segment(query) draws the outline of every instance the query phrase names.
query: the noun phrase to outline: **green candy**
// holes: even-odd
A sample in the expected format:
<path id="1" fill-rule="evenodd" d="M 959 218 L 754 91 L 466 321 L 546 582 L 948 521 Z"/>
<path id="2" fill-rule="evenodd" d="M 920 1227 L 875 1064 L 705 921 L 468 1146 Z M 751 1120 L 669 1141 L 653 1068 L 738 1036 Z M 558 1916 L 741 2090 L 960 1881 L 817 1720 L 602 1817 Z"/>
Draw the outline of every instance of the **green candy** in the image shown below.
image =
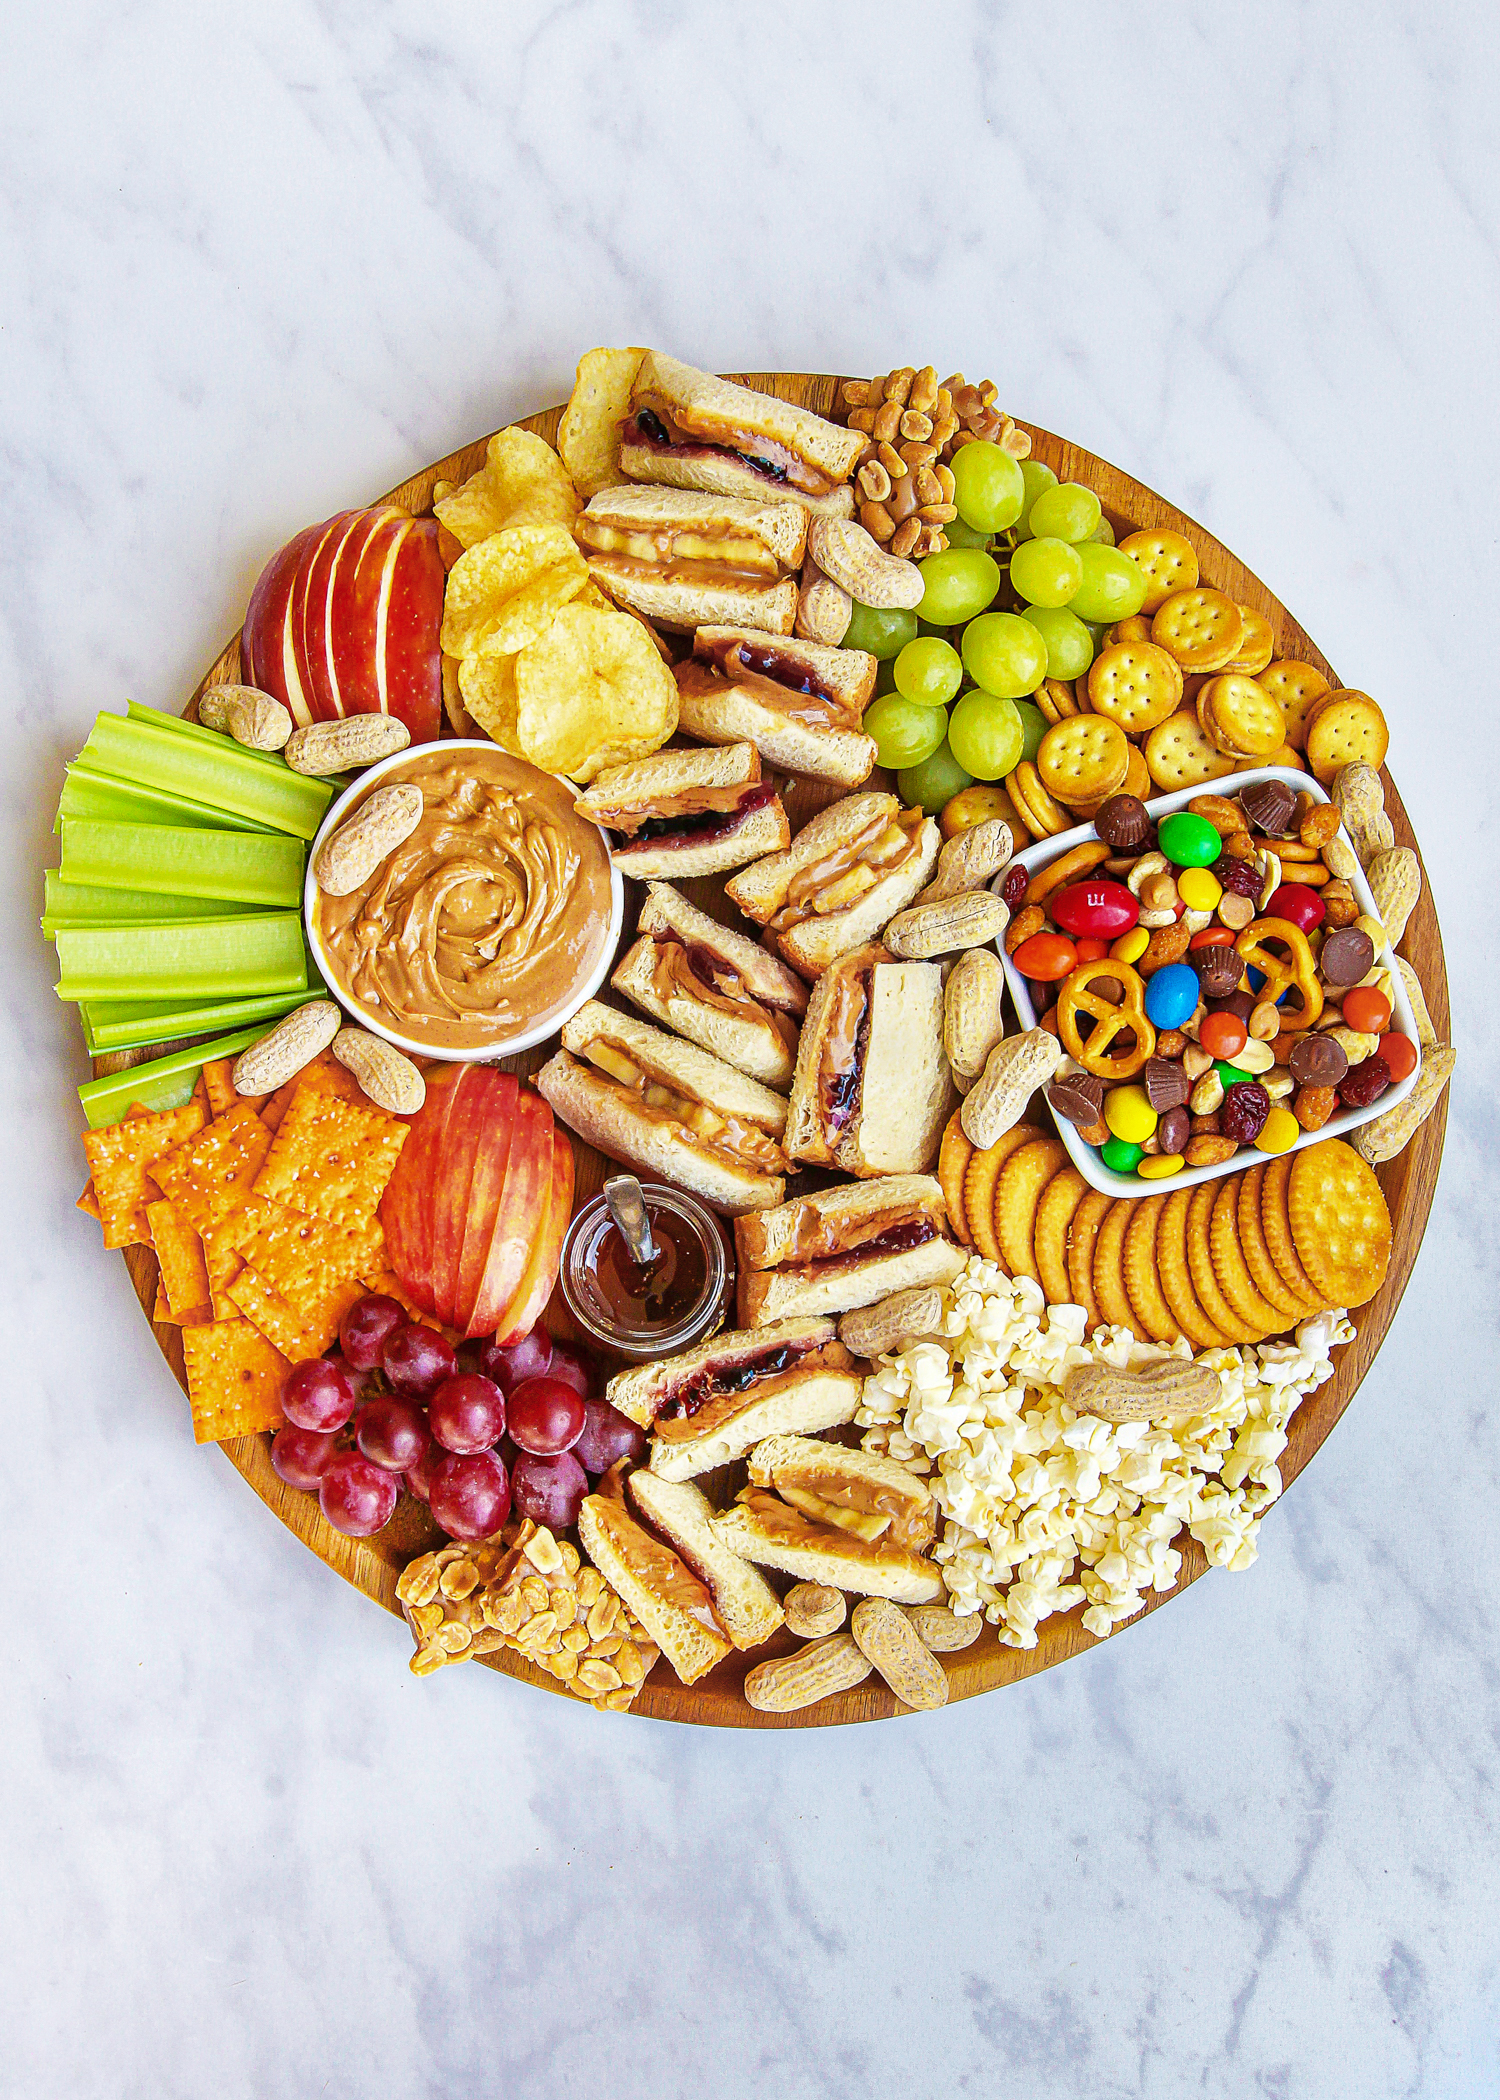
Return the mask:
<path id="1" fill-rule="evenodd" d="M 1123 1174 L 1134 1172 L 1143 1155 L 1143 1149 L 1140 1145 L 1111 1135 L 1100 1148 L 1100 1156 L 1104 1165 L 1112 1171 Z"/>
<path id="2" fill-rule="evenodd" d="M 1180 811 L 1163 819 L 1158 828 L 1159 849 L 1169 862 L 1182 868 L 1211 866 L 1220 856 L 1222 849 L 1220 834 L 1206 818 L 1189 811 Z"/>
<path id="3" fill-rule="evenodd" d="M 1250 1082 L 1253 1075 L 1227 1062 L 1217 1060 L 1213 1069 L 1226 1091 L 1233 1084 Z"/>

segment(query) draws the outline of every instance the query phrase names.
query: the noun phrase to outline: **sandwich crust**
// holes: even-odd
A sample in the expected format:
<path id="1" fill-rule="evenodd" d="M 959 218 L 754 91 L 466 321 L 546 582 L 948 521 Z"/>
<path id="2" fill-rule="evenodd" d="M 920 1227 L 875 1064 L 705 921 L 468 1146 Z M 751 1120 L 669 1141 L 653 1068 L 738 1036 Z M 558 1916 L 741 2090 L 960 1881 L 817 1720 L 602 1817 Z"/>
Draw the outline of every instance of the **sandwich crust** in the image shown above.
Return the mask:
<path id="1" fill-rule="evenodd" d="M 774 931 L 781 954 L 803 975 L 814 980 L 841 955 L 876 938 L 892 916 L 910 902 L 929 877 L 942 843 L 936 822 L 917 811 L 903 811 L 895 795 L 872 792 L 849 796 L 820 813 L 795 837 L 787 849 L 742 869 L 726 886 L 726 893 L 750 918 Z M 884 841 L 898 841 L 899 832 L 907 836 L 908 849 L 893 856 Z M 852 901 L 827 909 L 826 898 L 848 892 Z M 855 892 L 861 866 L 872 880 Z"/>
<path id="2" fill-rule="evenodd" d="M 713 1508 L 700 1489 L 688 1482 L 669 1482 L 648 1469 L 638 1468 L 627 1477 L 627 1499 L 654 1530 L 664 1537 L 711 1594 L 714 1614 L 735 1647 L 745 1651 L 767 1641 L 783 1623 L 782 1607 L 774 1591 L 755 1567 L 725 1547 L 713 1534 Z"/>
<path id="3" fill-rule="evenodd" d="M 720 1542 L 742 1557 L 804 1579 L 858 1594 L 888 1597 L 899 1603 L 916 1604 L 942 1601 L 945 1589 L 938 1568 L 924 1556 L 814 1523 L 762 1491 L 752 1489 L 712 1523 Z"/>
<path id="4" fill-rule="evenodd" d="M 964 1265 L 966 1253 L 947 1237 L 947 1216 L 940 1183 L 928 1175 L 892 1175 L 817 1191 L 736 1223 L 739 1318 L 746 1330 L 789 1318 L 821 1316 L 857 1309 L 911 1286 L 950 1283 Z M 931 1235 L 908 1245 L 877 1244 L 892 1228 L 925 1227 Z"/>
<path id="5" fill-rule="evenodd" d="M 731 1643 L 716 1618 L 709 1592 L 675 1552 L 651 1536 L 619 1502 L 596 1492 L 585 1499 L 578 1518 L 579 1541 L 599 1571 L 622 1598 L 667 1657 L 682 1683 L 692 1684 L 731 1652 Z"/>
<path id="6" fill-rule="evenodd" d="M 715 745 L 748 739 L 772 766 L 853 787 L 866 778 L 875 763 L 875 743 L 857 726 L 875 688 L 876 660 L 865 651 L 843 649 L 741 627 L 705 626 L 697 631 L 691 663 L 677 666 L 680 728 Z M 791 683 L 745 664 L 738 653 L 741 648 L 774 660 L 790 674 Z M 777 684 L 784 688 L 784 700 L 768 689 Z"/>
<path id="7" fill-rule="evenodd" d="M 864 447 L 864 436 L 777 397 L 703 371 L 661 352 L 647 351 L 637 372 L 630 399 L 632 416 L 644 408 L 663 408 L 681 433 L 686 452 L 675 453 L 647 444 L 622 446 L 622 468 L 629 474 L 637 469 L 625 460 L 625 450 L 642 453 L 655 467 L 674 466 L 703 473 L 733 467 L 764 489 L 767 477 L 733 455 L 749 451 L 755 437 L 767 442 L 754 457 L 777 449 L 814 471 L 816 479 L 836 493 L 839 485 L 848 483 Z M 772 483 L 805 502 L 807 495 L 789 483 Z M 697 451 L 700 445 L 727 447 L 726 454 Z M 666 475 L 653 471 L 644 478 L 665 479 Z"/>

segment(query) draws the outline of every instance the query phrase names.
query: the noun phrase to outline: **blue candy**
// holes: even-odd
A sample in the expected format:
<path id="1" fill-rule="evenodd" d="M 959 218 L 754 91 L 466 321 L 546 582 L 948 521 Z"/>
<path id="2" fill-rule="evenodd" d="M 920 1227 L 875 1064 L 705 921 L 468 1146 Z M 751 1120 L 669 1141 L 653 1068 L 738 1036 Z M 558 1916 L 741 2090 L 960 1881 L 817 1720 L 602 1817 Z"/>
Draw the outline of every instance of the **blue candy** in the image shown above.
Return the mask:
<path id="1" fill-rule="evenodd" d="M 1169 964 L 1156 971 L 1147 982 L 1144 1001 L 1146 1014 L 1155 1027 L 1162 1030 L 1179 1028 L 1189 1019 L 1198 1003 L 1200 988 L 1196 972 L 1186 964 Z"/>

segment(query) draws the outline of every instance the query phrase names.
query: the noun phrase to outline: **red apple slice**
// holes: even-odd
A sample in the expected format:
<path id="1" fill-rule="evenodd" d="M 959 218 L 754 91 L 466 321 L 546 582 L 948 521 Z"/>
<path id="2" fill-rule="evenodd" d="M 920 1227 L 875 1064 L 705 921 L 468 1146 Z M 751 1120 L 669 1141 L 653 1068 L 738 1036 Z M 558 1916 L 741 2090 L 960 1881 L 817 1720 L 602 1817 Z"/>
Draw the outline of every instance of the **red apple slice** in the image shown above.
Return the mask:
<path id="1" fill-rule="evenodd" d="M 339 712 L 344 716 L 381 711 L 377 641 L 380 602 L 389 560 L 411 522 L 406 513 L 388 505 L 368 512 L 369 528 L 362 535 L 352 531 L 342 545 L 331 575 L 326 640 L 330 679 Z"/>
<path id="2" fill-rule="evenodd" d="M 382 625 L 377 637 L 377 659 L 383 666 L 383 710 L 406 723 L 414 744 L 437 739 L 442 725 L 442 666 L 440 636 L 446 575 L 438 546 L 438 525 L 433 518 L 416 519 L 394 552 L 382 608 Z"/>
<path id="3" fill-rule="evenodd" d="M 325 642 L 328 577 L 342 540 L 362 514 L 353 510 L 330 518 L 304 552 L 290 606 L 290 630 L 297 678 L 313 720 L 335 719 L 331 696 L 327 688 Z"/>
<path id="4" fill-rule="evenodd" d="M 355 711 L 344 696 L 340 675 L 341 665 L 352 669 L 359 655 L 359 624 L 354 602 L 360 568 L 371 543 L 380 539 L 389 513 L 379 506 L 356 514 L 344 536 L 338 542 L 327 569 L 321 650 L 314 661 L 314 676 L 327 705 L 340 717 Z"/>
<path id="5" fill-rule="evenodd" d="M 530 1331 L 541 1317 L 556 1285 L 562 1247 L 571 1217 L 574 1182 L 574 1157 L 566 1133 L 554 1125 L 550 1204 L 535 1236 L 531 1260 L 512 1303 L 495 1317 L 496 1338 L 504 1343 Z M 486 1333 L 488 1327 L 480 1327 L 470 1332 Z"/>
<path id="6" fill-rule="evenodd" d="M 304 528 L 266 563 L 252 592 L 241 637 L 241 667 L 244 681 L 290 706 L 283 666 L 283 643 L 286 609 L 306 542 L 321 528 Z"/>
<path id="7" fill-rule="evenodd" d="M 447 1124 L 460 1079 L 467 1068 L 453 1064 L 428 1073 L 425 1103 L 411 1123 L 411 1133 L 402 1149 L 379 1206 L 389 1262 L 412 1299 L 425 1313 L 433 1310 L 434 1293 L 432 1276 L 433 1210 L 440 1174 Z"/>
<path id="8" fill-rule="evenodd" d="M 549 1206 L 553 1172 L 554 1131 L 550 1107 L 531 1089 L 521 1091 L 504 1189 L 485 1266 L 483 1282 L 470 1320 L 473 1333 L 492 1332 L 518 1292 L 531 1259 L 534 1238 Z"/>
<path id="9" fill-rule="evenodd" d="M 477 1065 L 466 1067 L 449 1116 L 439 1163 L 432 1213 L 432 1275 L 435 1312 L 446 1325 L 455 1325 L 455 1301 L 475 1167 L 498 1128 L 508 1130 L 514 1117 L 519 1083 L 516 1075 Z"/>
<path id="10" fill-rule="evenodd" d="M 508 1100 L 503 1118 L 496 1113 L 474 1162 L 456 1274 L 453 1301 L 453 1326 L 466 1333 L 483 1284 L 495 1224 L 499 1213 L 517 1119 L 520 1081 L 516 1081 Z"/>

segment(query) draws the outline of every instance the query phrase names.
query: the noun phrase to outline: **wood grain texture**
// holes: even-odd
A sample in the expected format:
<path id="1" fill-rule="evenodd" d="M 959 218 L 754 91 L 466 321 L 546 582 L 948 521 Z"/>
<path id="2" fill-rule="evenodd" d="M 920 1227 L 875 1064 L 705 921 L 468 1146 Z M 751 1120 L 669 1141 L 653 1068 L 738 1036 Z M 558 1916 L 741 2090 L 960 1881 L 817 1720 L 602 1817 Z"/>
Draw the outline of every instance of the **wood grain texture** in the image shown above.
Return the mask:
<path id="1" fill-rule="evenodd" d="M 1388 1277 L 1380 1293 L 1356 1315 L 1357 1340 L 1339 1355 L 1335 1376 L 1299 1406 L 1280 1470 L 1289 1488 L 1351 1402 L 1395 1315 L 1425 1228 L 1444 1144 L 1447 1094 L 1401 1156 L 1377 1170 L 1391 1209 L 1395 1234 Z M 1198 548 L 1203 579 L 1267 615 L 1276 633 L 1276 654 L 1310 661 L 1337 686 L 1341 681 L 1303 628 L 1252 573 L 1199 524 L 1121 470 L 1043 429 L 1028 425 L 1036 455 L 1065 479 L 1095 488 L 1117 533 L 1163 525 L 1187 534 Z M 406 1559 L 435 1540 L 425 1509 L 405 1498 L 391 1526 L 374 1541 L 347 1540 L 324 1523 L 314 1498 L 285 1487 L 270 1467 L 268 1438 L 246 1438 L 221 1447 L 257 1493 L 304 1544 L 362 1592 L 396 1613 L 395 1580 Z M 905 1712 L 876 1680 L 800 1714 L 758 1714 L 745 1703 L 740 1687 L 749 1662 L 797 1645 L 785 1636 L 749 1658 L 737 1655 L 691 1688 L 682 1687 L 662 1660 L 631 1711 L 637 1715 L 716 1726 L 793 1727 L 885 1719 Z M 966 1651 L 942 1658 L 953 1699 L 972 1697 L 1055 1665 L 1096 1644 L 1081 1626 L 1081 1610 L 1042 1622 L 1037 1646 L 1027 1652 L 1002 1646 L 991 1627 Z M 1439 1040 L 1449 1039 L 1449 1000 L 1441 937 L 1424 872 L 1423 892 L 1401 945 L 1421 978 Z M 384 498 L 420 516 L 430 510 L 435 481 L 460 481 L 482 464 L 487 441 L 482 438 L 414 476 Z M 840 381 L 828 375 L 753 374 L 731 376 L 827 414 Z M 155 1302 L 157 1264 L 150 1248 L 127 1249 L 125 1262 L 147 1319 Z M 796 782 L 785 796 L 794 830 L 839 793 L 813 782 Z M 1183 1558 L 1178 1587 L 1166 1596 L 1148 1595 L 1145 1610 L 1112 1637 L 1163 1605 L 1206 1570 L 1198 1543 L 1179 1537 Z M 565 1697 L 557 1683 L 506 1650 L 482 1659 L 489 1666 Z M 599 1155 L 575 1140 L 579 1203 L 599 1188 L 605 1167 Z M 234 637 L 205 676 L 188 710 L 207 686 L 239 681 L 239 636 Z M 1382 778 L 1397 841 L 1421 852 L 1389 773 Z M 180 1384 L 184 1383 L 180 1333 L 175 1327 L 155 1326 L 155 1335 Z M 707 879 L 684 886 L 701 906 L 729 918 L 718 881 Z M 561 410 L 556 407 L 526 420 L 526 426 L 553 440 Z M 550 1052 L 545 1048 L 507 1062 L 516 1070 L 535 1071 Z M 96 1060 L 96 1071 L 115 1070 L 152 1052 Z"/>

